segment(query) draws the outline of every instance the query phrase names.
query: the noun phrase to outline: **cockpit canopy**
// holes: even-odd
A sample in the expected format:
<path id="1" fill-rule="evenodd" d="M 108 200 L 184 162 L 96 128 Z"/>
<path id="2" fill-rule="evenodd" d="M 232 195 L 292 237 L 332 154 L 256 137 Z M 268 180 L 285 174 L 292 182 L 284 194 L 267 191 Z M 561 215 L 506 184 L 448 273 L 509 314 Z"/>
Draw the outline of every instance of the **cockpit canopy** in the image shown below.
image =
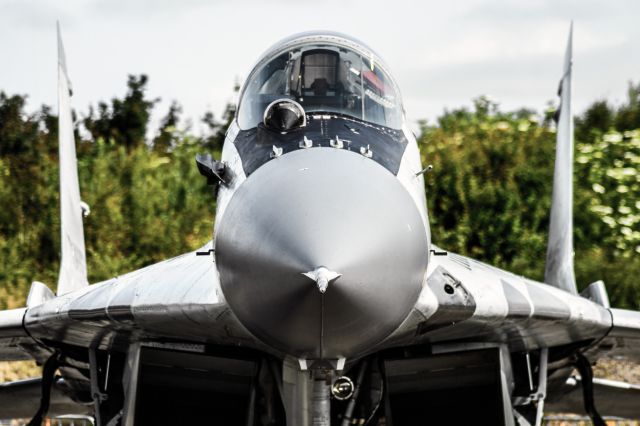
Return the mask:
<path id="1" fill-rule="evenodd" d="M 339 36 L 317 36 L 300 36 L 289 42 L 283 42 L 280 49 L 274 49 L 260 61 L 249 76 L 242 91 L 238 114 L 238 123 L 241 129 L 250 129 L 262 122 L 266 107 L 274 101 L 282 98 L 295 100 L 303 107 L 307 114 L 317 112 L 342 114 L 356 119 L 398 129 L 402 126 L 402 106 L 400 96 L 395 84 L 381 62 L 372 52 L 352 41 Z"/>

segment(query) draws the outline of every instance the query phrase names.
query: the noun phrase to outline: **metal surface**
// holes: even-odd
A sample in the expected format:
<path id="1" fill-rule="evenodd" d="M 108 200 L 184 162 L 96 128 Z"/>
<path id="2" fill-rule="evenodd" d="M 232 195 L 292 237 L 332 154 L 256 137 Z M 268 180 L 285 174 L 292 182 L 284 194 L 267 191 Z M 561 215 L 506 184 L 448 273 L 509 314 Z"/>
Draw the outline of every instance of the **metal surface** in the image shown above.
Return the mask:
<path id="1" fill-rule="evenodd" d="M 572 42 L 573 27 L 571 27 L 565 55 L 563 71 L 559 92 L 561 99 L 557 128 L 556 153 L 550 221 L 545 276 L 545 282 L 577 295 L 577 289 L 574 272 L 573 257 L 573 154 L 574 147 L 573 134 L 573 120 L 571 104 Z"/>
<path id="2" fill-rule="evenodd" d="M 345 410 L 341 424 L 341 426 L 348 426 L 351 422 L 353 417 L 353 413 L 361 390 L 363 385 L 363 381 L 365 372 L 368 366 L 369 361 L 365 359 L 362 361 L 358 371 L 357 380 L 356 378 L 355 388 L 353 388 L 353 394 L 350 399 Z M 351 383 L 352 388 L 354 383 Z"/>
<path id="3" fill-rule="evenodd" d="M 548 348 L 542 348 L 540 351 L 540 355 L 538 377 L 538 388 L 536 392 L 537 405 L 537 409 L 536 420 L 535 426 L 541 426 L 543 418 L 544 412 L 544 406 L 547 393 L 547 381 L 548 359 Z"/>
<path id="4" fill-rule="evenodd" d="M 216 208 L 215 223 L 214 230 L 222 218 L 230 200 L 237 189 L 246 179 L 246 175 L 243 167 L 241 158 L 234 143 L 239 132 L 239 128 L 234 120 L 228 129 L 220 160 L 225 164 L 225 171 L 229 171 L 229 180 L 226 184 L 219 187 Z"/>
<path id="5" fill-rule="evenodd" d="M 580 293 L 580 295 L 608 309 L 611 307 L 607 291 L 604 283 L 601 279 L 597 281 L 592 283 L 585 289 Z"/>
<path id="6" fill-rule="evenodd" d="M 141 345 L 138 343 L 134 343 L 129 348 L 126 359 L 125 368 L 123 372 L 124 401 L 122 421 L 122 426 L 134 426 L 135 416 L 136 401 L 138 389 L 138 381 L 140 366 Z"/>
<path id="7" fill-rule="evenodd" d="M 283 389 L 282 391 L 284 408 L 286 413 L 287 425 L 306 426 L 311 425 L 310 419 L 311 415 L 310 410 L 310 397 L 312 390 L 312 382 L 310 372 L 299 369 L 299 363 L 294 359 L 290 357 L 286 357 L 283 361 L 282 376 Z"/>
<path id="8" fill-rule="evenodd" d="M 66 66 L 66 60 L 59 25 L 58 29 L 58 121 L 60 176 L 61 232 L 61 261 L 57 292 L 58 296 L 88 286 L 86 265 L 84 235 L 82 219 L 83 211 L 81 202 L 77 168 L 76 153 L 74 137 L 74 127 L 70 103 L 71 89 Z"/>
<path id="9" fill-rule="evenodd" d="M 0 338 L 6 339 L 7 338 L 13 338 L 26 337 L 27 334 L 22 325 L 23 318 L 27 310 L 26 308 L 17 308 L 19 309 L 4 310 L 0 312 Z"/>
<path id="10" fill-rule="evenodd" d="M 20 343 L 26 340 L 31 340 L 23 326 L 23 319 L 27 309 L 25 308 L 18 308 L 20 309 L 4 310 L 0 311 L 0 361 L 14 361 L 18 360 L 31 359 L 28 353 L 27 353 L 19 347 Z"/>
<path id="11" fill-rule="evenodd" d="M 225 219 L 218 224 L 215 247 L 222 289 L 231 308 L 246 327 L 264 342 L 288 354 L 304 358 L 348 358 L 363 352 L 389 335 L 405 318 L 415 303 L 423 282 L 429 244 L 420 214 L 412 199 L 391 173 L 373 161 L 352 152 L 327 148 L 293 151 L 261 167 L 240 187 L 227 208 Z M 301 274 L 322 265 L 343 275 L 321 295 L 314 283 Z"/>
<path id="12" fill-rule="evenodd" d="M 325 293 L 328 287 L 329 283 L 339 278 L 342 274 L 332 271 L 331 271 L 325 267 L 321 266 L 311 271 L 302 274 L 317 283 L 318 288 L 321 293 Z"/>
<path id="13" fill-rule="evenodd" d="M 239 323 L 229 308 L 220 289 L 217 270 L 210 256 L 197 256 L 195 251 L 183 255 L 55 299 L 30 309 L 25 316 L 25 325 L 31 336 L 48 340 L 56 340 L 84 347 L 95 345 L 99 349 L 106 349 L 115 346 L 125 351 L 129 341 L 169 337 L 189 342 L 215 342 L 219 344 L 255 343 L 255 347 L 262 347 Z M 209 244 L 198 251 L 205 251 L 211 248 Z"/>
<path id="14" fill-rule="evenodd" d="M 331 374 L 326 371 L 316 370 L 312 372 L 313 378 L 313 382 L 311 404 L 311 424 L 314 426 L 330 426 L 331 420 L 330 392 L 331 384 Z"/>
<path id="15" fill-rule="evenodd" d="M 263 118 L 263 124 L 267 127 L 269 127 L 269 115 L 272 111 L 273 107 L 279 104 L 284 104 L 285 108 L 289 110 L 297 116 L 301 121 L 300 125 L 296 127 L 305 127 L 307 123 L 306 115 L 303 107 L 299 103 L 294 100 L 287 98 L 282 98 L 276 100 L 272 102 L 265 108 Z M 277 129 L 280 130 L 287 131 L 292 129 Z"/>
<path id="16" fill-rule="evenodd" d="M 606 338 L 601 341 L 599 347 L 600 351 L 612 357 L 624 357 L 636 362 L 640 362 L 640 312 L 613 308 L 609 310 L 612 320 L 612 327 Z"/>
<path id="17" fill-rule="evenodd" d="M 31 286 L 29 292 L 26 303 L 27 307 L 34 307 L 54 298 L 55 294 L 43 283 L 36 281 L 34 281 Z"/>
<path id="18" fill-rule="evenodd" d="M 504 426 L 515 426 L 515 418 L 511 398 L 513 387 L 514 378 L 511 365 L 509 348 L 506 345 L 502 344 L 498 346 L 499 382 L 502 410 L 504 421 Z"/>
<path id="19" fill-rule="evenodd" d="M 347 376 L 339 376 L 334 382 L 331 388 L 331 393 L 333 397 L 337 400 L 342 401 L 349 400 L 353 396 L 354 390 L 354 385 L 352 380 Z"/>
<path id="20" fill-rule="evenodd" d="M 96 425 L 103 426 L 101 404 L 109 397 L 101 392 L 99 384 L 99 379 L 100 375 L 95 348 L 89 348 L 88 355 L 89 355 L 90 377 L 90 384 L 91 396 L 94 402 L 94 413 Z"/>
<path id="21" fill-rule="evenodd" d="M 401 160 L 397 175 L 398 179 L 411 196 L 420 212 L 426 229 L 429 234 L 430 230 L 428 223 L 428 216 L 425 189 L 425 183 L 423 174 L 416 176 L 416 173 L 423 169 L 420 153 L 416 139 L 413 133 L 406 122 L 403 126 L 402 131 L 407 142 L 406 148 Z M 428 237 L 430 240 L 430 233 Z"/>
<path id="22" fill-rule="evenodd" d="M 448 252 L 448 256 L 432 256 L 428 270 L 428 285 L 423 288 L 413 313 L 403 324 L 381 347 L 409 345 L 426 342 L 444 342 L 462 339 L 473 339 L 479 342 L 506 342 L 512 351 L 523 351 L 568 344 L 575 341 L 601 339 L 608 334 L 612 326 L 611 313 L 599 304 L 548 285 L 530 280 L 471 259 Z M 443 273 L 460 283 L 453 294 L 449 295 L 444 291 L 439 294 L 435 291 L 449 283 L 442 279 Z M 637 336 L 640 326 L 629 319 L 629 334 Z M 613 329 L 618 333 L 624 333 L 622 317 L 619 327 Z"/>

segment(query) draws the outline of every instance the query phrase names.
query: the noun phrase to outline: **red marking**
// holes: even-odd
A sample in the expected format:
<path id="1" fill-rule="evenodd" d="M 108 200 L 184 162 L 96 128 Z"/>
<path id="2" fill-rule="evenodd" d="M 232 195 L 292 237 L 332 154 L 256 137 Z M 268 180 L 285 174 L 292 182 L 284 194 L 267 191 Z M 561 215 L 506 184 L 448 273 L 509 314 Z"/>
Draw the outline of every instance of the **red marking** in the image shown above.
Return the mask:
<path id="1" fill-rule="evenodd" d="M 367 70 L 366 71 L 362 71 L 363 76 L 374 86 L 382 93 L 386 92 L 385 91 L 385 85 L 380 79 L 373 71 Z"/>

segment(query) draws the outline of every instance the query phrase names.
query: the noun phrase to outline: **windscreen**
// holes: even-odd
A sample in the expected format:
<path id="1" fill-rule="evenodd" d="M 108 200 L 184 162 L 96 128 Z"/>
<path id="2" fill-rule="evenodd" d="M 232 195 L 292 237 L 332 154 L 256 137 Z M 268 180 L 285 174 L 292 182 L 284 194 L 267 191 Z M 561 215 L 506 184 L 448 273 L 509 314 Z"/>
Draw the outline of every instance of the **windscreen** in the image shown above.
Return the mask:
<path id="1" fill-rule="evenodd" d="M 238 113 L 238 122 L 241 129 L 253 128 L 263 120 L 265 108 L 275 100 L 285 98 L 294 100 L 302 105 L 307 113 L 321 112 L 342 114 L 361 120 L 397 129 L 401 127 L 402 109 L 399 96 L 391 79 L 376 61 L 374 55 L 366 55 L 341 45 L 326 43 L 319 43 L 300 46 L 278 53 L 258 66 L 250 76 L 241 98 Z"/>

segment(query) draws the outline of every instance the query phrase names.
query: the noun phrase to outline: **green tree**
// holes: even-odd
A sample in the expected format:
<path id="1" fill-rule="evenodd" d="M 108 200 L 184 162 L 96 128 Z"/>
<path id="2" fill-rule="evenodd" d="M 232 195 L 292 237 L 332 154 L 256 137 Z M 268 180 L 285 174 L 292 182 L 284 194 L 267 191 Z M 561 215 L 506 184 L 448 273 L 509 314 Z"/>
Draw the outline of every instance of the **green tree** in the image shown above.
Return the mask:
<path id="1" fill-rule="evenodd" d="M 181 106 L 175 101 L 173 101 L 170 106 L 167 114 L 161 121 L 158 135 L 153 140 L 153 147 L 156 152 L 166 153 L 172 150 L 175 146 L 177 142 L 178 125 L 180 120 L 180 115 L 182 112 Z"/>
<path id="2" fill-rule="evenodd" d="M 485 98 L 475 100 L 473 110 L 459 109 L 445 112 L 432 127 L 423 122 L 419 141 L 424 162 L 435 166 L 435 171 L 425 179 L 434 242 L 447 249 L 469 255 L 511 271 L 540 280 L 544 274 L 555 144 L 555 127 L 549 119 L 549 111 L 542 120 L 526 109 L 508 113 L 501 112 L 496 104 Z M 637 92 L 631 89 L 628 101 L 616 110 L 603 101 L 597 101 L 576 119 L 576 148 L 574 217 L 575 261 L 577 280 L 581 288 L 598 279 L 605 280 L 614 306 L 640 308 L 640 287 L 637 282 L 640 271 L 640 176 L 637 169 L 640 162 L 640 129 L 631 130 L 638 104 Z"/>
<path id="3" fill-rule="evenodd" d="M 174 101 L 152 140 L 147 142 L 150 114 L 156 101 L 146 97 L 147 77 L 129 77 L 125 97 L 100 104 L 82 122 L 89 133 L 76 131 L 79 173 L 83 199 L 92 207 L 92 214 L 84 221 L 90 282 L 96 282 L 197 248 L 211 238 L 215 201 L 193 162 L 195 154 L 208 149 L 218 156 L 228 127 L 235 115 L 235 106 L 229 103 L 219 121 L 210 113 L 205 116 L 208 132 L 201 137 L 179 128 L 181 109 Z M 419 142 L 424 163 L 436 166 L 425 182 L 434 242 L 446 249 L 465 254 L 538 280 L 543 280 L 556 137 L 550 108 L 541 117 L 528 108 L 506 113 L 487 97 L 476 98 L 473 108 L 445 111 L 432 126 L 422 122 Z M 640 127 L 638 109 L 638 85 L 630 84 L 629 99 L 617 108 L 598 100 L 576 119 L 575 222 L 576 275 L 581 288 L 597 279 L 604 279 L 614 305 L 639 309 L 640 243 Z M 59 264 L 59 227 L 57 118 L 46 105 L 32 115 L 25 111 L 26 97 L 0 93 L 0 284 L 0 308 L 23 306 L 30 283 L 36 279 L 55 287 Z M 87 141 L 78 136 L 88 134 Z"/>
<path id="4" fill-rule="evenodd" d="M 84 125 L 92 136 L 94 141 L 100 139 L 124 146 L 129 150 L 145 143 L 145 139 L 150 116 L 153 108 L 158 99 L 151 100 L 146 98 L 146 86 L 149 78 L 145 75 L 135 76 L 130 74 L 127 84 L 128 90 L 123 99 L 113 98 L 110 106 L 103 102 L 99 103 L 97 114 L 91 107 L 88 115 L 84 120 Z"/>
<path id="5" fill-rule="evenodd" d="M 636 84 L 629 82 L 627 95 L 629 96 L 626 104 L 624 104 L 618 109 L 615 120 L 615 126 L 618 131 L 625 131 L 634 130 L 640 128 L 640 82 Z"/>

